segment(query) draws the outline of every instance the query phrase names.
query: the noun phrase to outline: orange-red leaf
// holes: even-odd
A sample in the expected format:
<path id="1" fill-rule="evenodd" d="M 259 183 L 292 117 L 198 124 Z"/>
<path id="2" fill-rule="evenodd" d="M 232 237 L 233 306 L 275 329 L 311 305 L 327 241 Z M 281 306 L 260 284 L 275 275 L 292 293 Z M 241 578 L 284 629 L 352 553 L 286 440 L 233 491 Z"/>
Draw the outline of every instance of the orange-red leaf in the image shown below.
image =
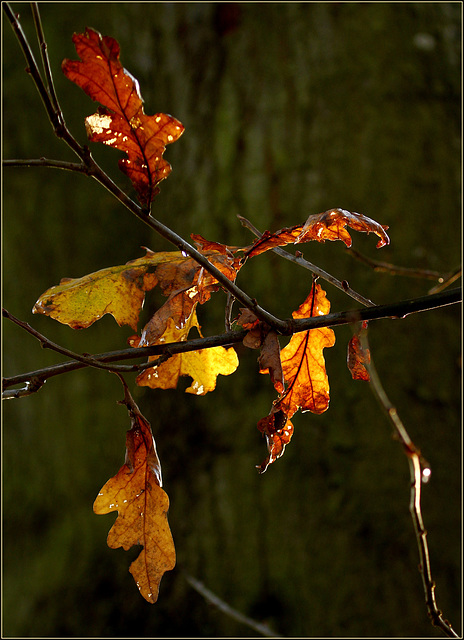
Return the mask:
<path id="1" fill-rule="evenodd" d="M 324 360 L 323 349 L 335 345 L 335 335 L 332 329 L 324 327 L 294 334 L 289 343 L 280 353 L 281 370 L 277 361 L 278 353 L 276 345 L 271 343 L 269 352 L 263 349 L 260 358 L 261 373 L 270 373 L 275 388 L 280 394 L 273 404 L 270 414 L 258 422 L 258 428 L 266 437 L 269 454 L 266 459 L 258 468 L 262 474 L 272 462 L 281 456 L 293 433 L 293 426 L 290 419 L 299 409 L 319 414 L 328 409 L 329 399 L 329 385 Z M 328 314 L 330 310 L 330 303 L 320 285 L 314 283 L 311 292 L 303 304 L 292 314 L 294 318 L 305 318 Z M 282 373 L 287 387 L 283 388 Z"/>
<path id="2" fill-rule="evenodd" d="M 331 328 L 324 327 L 296 333 L 292 336 L 290 342 L 281 352 L 281 361 L 285 380 L 288 386 L 281 398 L 276 402 L 276 406 L 284 411 L 289 418 L 299 409 L 319 414 L 324 412 L 328 408 L 329 400 L 329 385 L 325 365 L 323 349 L 335 345 L 335 334 Z M 291 315 L 295 318 L 304 318 L 325 315 L 330 312 L 330 304 L 323 289 L 315 283 L 309 295 L 303 304 Z"/>
<path id="3" fill-rule="evenodd" d="M 123 67 L 119 59 L 120 49 L 118 42 L 109 36 L 102 37 L 97 31 L 87 28 L 83 34 L 74 34 L 73 39 L 80 61 L 64 60 L 61 68 L 68 78 L 79 86 L 93 99 L 103 105 L 95 114 L 86 118 L 86 128 L 89 139 L 93 142 L 100 142 L 126 152 L 127 157 L 119 161 L 120 168 L 131 180 L 141 203 L 147 207 L 159 191 L 158 184 L 171 172 L 171 165 L 162 158 L 166 145 L 178 139 L 184 130 L 183 125 L 170 115 L 158 113 L 150 117 L 144 113 L 143 104 L 137 80 Z"/>
<path id="4" fill-rule="evenodd" d="M 376 234 L 380 239 L 377 244 L 377 249 L 391 242 L 386 232 L 387 226 L 382 225 L 362 214 L 337 208 L 314 215 L 309 216 L 305 224 L 282 229 L 274 233 L 267 231 L 262 234 L 245 253 L 245 257 L 253 257 L 275 247 L 290 244 L 304 243 L 315 240 L 319 242 L 341 240 L 349 247 L 353 244 L 346 227 L 347 226 L 357 231 Z"/>
<path id="5" fill-rule="evenodd" d="M 123 547 L 126 551 L 134 545 L 142 545 L 143 549 L 130 567 L 130 571 L 143 597 L 150 603 L 157 602 L 160 580 L 165 572 L 174 568 L 176 559 L 175 550 L 167 518 L 169 503 L 168 497 L 162 489 L 161 469 L 151 428 L 126 389 L 126 398 L 124 402 L 128 408 L 131 421 L 131 428 L 126 435 L 126 460 L 119 472 L 104 485 L 94 502 L 93 509 L 96 514 L 104 514 L 117 510 L 118 516 L 108 535 L 107 543 L 110 548 Z"/>
<path id="6" fill-rule="evenodd" d="M 368 365 L 370 361 L 370 349 L 363 350 L 360 338 L 361 331 L 367 331 L 368 322 L 364 321 L 359 331 L 355 333 L 349 342 L 348 346 L 347 361 L 347 365 L 351 373 L 353 379 L 368 381 L 370 380 L 370 375 L 366 365 Z"/>

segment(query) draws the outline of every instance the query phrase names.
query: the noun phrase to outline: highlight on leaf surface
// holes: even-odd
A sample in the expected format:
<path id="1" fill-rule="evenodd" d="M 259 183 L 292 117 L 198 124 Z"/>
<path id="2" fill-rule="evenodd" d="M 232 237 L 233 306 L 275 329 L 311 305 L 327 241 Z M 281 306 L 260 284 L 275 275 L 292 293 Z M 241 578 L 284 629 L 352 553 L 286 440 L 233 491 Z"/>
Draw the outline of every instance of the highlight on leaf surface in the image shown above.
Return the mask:
<path id="1" fill-rule="evenodd" d="M 126 152 L 127 156 L 119 161 L 119 167 L 130 179 L 142 204 L 147 207 L 159 191 L 158 184 L 170 174 L 171 166 L 163 157 L 165 146 L 177 140 L 184 131 L 183 125 L 170 115 L 162 113 L 149 116 L 144 113 L 143 104 L 138 82 L 122 65 L 119 59 L 120 49 L 118 42 L 109 36 L 104 36 L 89 27 L 81 34 L 74 34 L 73 41 L 80 61 L 63 60 L 62 69 L 67 78 L 82 88 L 89 97 L 103 105 L 96 113 L 86 118 L 85 124 L 89 140 L 93 142 L 100 142 Z"/>
<path id="2" fill-rule="evenodd" d="M 131 427 L 126 436 L 126 461 L 117 474 L 108 481 L 100 491 L 92 507 L 96 514 L 104 514 L 118 510 L 118 516 L 108 535 L 107 543 L 110 548 L 122 547 L 126 551 L 134 545 L 142 545 L 143 547 L 138 557 L 132 563 L 129 569 L 141 594 L 148 602 L 153 603 L 157 601 L 160 581 L 165 572 L 174 568 L 176 560 L 175 549 L 167 518 L 169 506 L 169 498 L 162 488 L 161 469 L 150 424 L 143 416 L 125 386 L 125 401 L 131 421 Z"/>
<path id="3" fill-rule="evenodd" d="M 282 229 L 274 233 L 266 231 L 253 244 L 245 253 L 245 257 L 253 257 L 273 248 L 279 246 L 304 243 L 315 240 L 319 242 L 342 240 L 348 248 L 352 246 L 352 239 L 345 226 L 347 226 L 357 231 L 368 233 L 375 233 L 380 239 L 377 244 L 378 249 L 390 243 L 386 230 L 388 226 L 382 225 L 362 214 L 338 208 L 309 216 L 304 225 L 295 226 Z"/>
<path id="4" fill-rule="evenodd" d="M 293 334 L 288 345 L 281 350 L 280 359 L 283 375 L 286 385 L 285 389 L 275 372 L 272 374 L 270 367 L 261 368 L 261 373 L 270 373 L 275 388 L 280 395 L 274 402 L 270 414 L 258 422 L 258 428 L 266 437 L 269 454 L 267 458 L 258 468 L 262 474 L 271 463 L 281 456 L 293 433 L 293 426 L 289 419 L 299 410 L 320 414 L 327 410 L 329 403 L 329 385 L 323 350 L 335 344 L 335 334 L 331 328 L 323 327 Z M 323 289 L 314 282 L 310 294 L 300 307 L 292 313 L 293 318 L 305 318 L 329 314 L 330 304 Z"/>

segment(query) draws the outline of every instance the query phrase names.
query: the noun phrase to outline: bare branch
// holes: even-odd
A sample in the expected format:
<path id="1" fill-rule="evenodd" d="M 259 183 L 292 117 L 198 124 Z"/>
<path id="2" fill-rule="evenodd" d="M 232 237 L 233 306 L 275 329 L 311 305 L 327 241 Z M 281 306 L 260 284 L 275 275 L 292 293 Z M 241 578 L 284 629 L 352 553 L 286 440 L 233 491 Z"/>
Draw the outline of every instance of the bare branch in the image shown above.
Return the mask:
<path id="1" fill-rule="evenodd" d="M 371 267 L 374 271 L 386 273 L 393 276 L 405 276 L 417 278 L 422 278 L 442 282 L 444 277 L 439 272 L 423 269 L 403 267 L 380 261 L 374 260 L 364 255 L 350 247 L 345 249 L 352 257 L 365 264 Z"/>
<path id="2" fill-rule="evenodd" d="M 280 247 L 276 247 L 271 250 L 278 255 L 311 271 L 337 288 L 343 291 L 348 295 L 365 306 L 376 306 L 373 302 L 352 289 L 346 281 L 341 281 L 336 278 L 316 265 L 306 260 L 298 250 L 295 256 Z M 248 220 L 239 214 L 238 217 L 242 225 L 254 233 L 257 237 L 261 237 L 261 232 Z"/>
<path id="3" fill-rule="evenodd" d="M 188 583 L 211 604 L 216 607 L 222 612 L 240 623 L 244 624 L 265 637 L 283 637 L 274 631 L 266 624 L 260 623 L 255 620 L 244 615 L 229 605 L 210 590 L 206 588 L 204 584 L 195 578 L 187 574 L 184 574 Z"/>
<path id="4" fill-rule="evenodd" d="M 421 485 L 429 480 L 431 471 L 428 464 L 412 441 L 394 406 L 388 397 L 381 383 L 372 359 L 372 352 L 371 357 L 365 361 L 365 365 L 369 372 L 371 389 L 385 412 L 392 426 L 396 437 L 402 445 L 408 460 L 411 478 L 410 501 L 409 509 L 413 522 L 419 552 L 420 562 L 419 568 L 422 579 L 428 613 L 433 625 L 439 627 L 448 637 L 459 638 L 450 623 L 443 617 L 442 612 L 438 609 L 435 597 L 435 583 L 432 577 L 426 530 L 424 526 L 421 509 Z M 366 330 L 361 330 L 360 335 L 361 344 L 364 351 L 369 350 Z"/>

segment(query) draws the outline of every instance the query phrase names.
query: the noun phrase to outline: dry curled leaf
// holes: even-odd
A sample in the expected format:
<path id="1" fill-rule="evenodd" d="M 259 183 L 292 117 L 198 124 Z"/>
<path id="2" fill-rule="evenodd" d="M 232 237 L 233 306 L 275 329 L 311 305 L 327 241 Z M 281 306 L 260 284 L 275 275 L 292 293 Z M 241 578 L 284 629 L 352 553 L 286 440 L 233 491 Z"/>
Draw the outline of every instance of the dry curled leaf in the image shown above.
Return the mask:
<path id="1" fill-rule="evenodd" d="M 368 381 L 370 380 L 370 375 L 366 365 L 368 365 L 370 361 L 370 349 L 363 350 L 360 338 L 361 332 L 367 330 L 368 322 L 364 321 L 361 326 L 361 327 L 353 336 L 349 342 L 347 354 L 347 365 L 351 373 L 353 379 Z"/>
<path id="2" fill-rule="evenodd" d="M 95 101 L 103 105 L 96 113 L 86 118 L 85 124 L 89 139 L 93 142 L 100 142 L 125 152 L 128 156 L 119 161 L 119 167 L 130 179 L 142 204 L 147 207 L 159 191 L 158 184 L 170 174 L 171 166 L 163 157 L 165 146 L 177 140 L 184 131 L 183 125 L 169 114 L 160 113 L 150 116 L 144 114 L 143 103 L 138 82 L 122 65 L 119 58 L 120 48 L 116 40 L 108 36 L 103 36 L 95 30 L 88 28 L 81 34 L 74 34 L 73 41 L 80 61 L 63 60 L 62 69 L 66 77 L 78 85 Z"/>
<path id="3" fill-rule="evenodd" d="M 274 233 L 267 231 L 262 234 L 245 253 L 244 257 L 253 257 L 273 248 L 279 246 L 304 243 L 314 240 L 320 242 L 342 240 L 348 248 L 352 243 L 352 239 L 346 228 L 347 226 L 357 231 L 368 233 L 375 233 L 380 239 L 377 244 L 377 248 L 387 245 L 390 241 L 386 232 L 387 226 L 380 224 L 368 217 L 358 213 L 336 208 L 317 214 L 309 216 L 304 225 L 295 226 L 282 229 Z"/>
<path id="4" fill-rule="evenodd" d="M 286 446 L 290 441 L 294 430 L 293 425 L 284 412 L 273 407 L 269 415 L 259 421 L 257 426 L 266 438 L 267 447 L 269 452 L 267 458 L 257 467 L 260 473 L 264 473 L 270 464 L 283 455 Z"/>
<path id="5" fill-rule="evenodd" d="M 93 509 L 96 514 L 104 514 L 118 510 L 118 516 L 108 535 L 107 543 L 110 548 L 123 547 L 126 551 L 134 545 L 142 545 L 143 547 L 138 557 L 131 563 L 130 570 L 142 596 L 151 604 L 157 601 L 160 581 L 165 572 L 174 568 L 176 560 L 175 549 L 167 518 L 169 506 L 169 498 L 162 488 L 161 469 L 150 425 L 141 413 L 125 386 L 125 401 L 131 421 L 131 428 L 126 435 L 126 460 L 119 472 L 104 485 L 94 502 Z"/>

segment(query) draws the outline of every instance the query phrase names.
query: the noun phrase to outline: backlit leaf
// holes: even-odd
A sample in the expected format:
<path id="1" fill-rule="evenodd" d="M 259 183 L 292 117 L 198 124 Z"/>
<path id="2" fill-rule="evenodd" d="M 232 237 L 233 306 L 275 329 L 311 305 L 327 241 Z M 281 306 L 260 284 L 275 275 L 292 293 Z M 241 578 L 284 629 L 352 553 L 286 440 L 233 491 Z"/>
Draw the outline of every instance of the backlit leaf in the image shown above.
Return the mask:
<path id="1" fill-rule="evenodd" d="M 239 363 L 236 351 L 232 348 L 227 349 L 220 346 L 212 348 L 197 350 L 173 355 L 166 361 L 145 370 L 137 377 L 136 381 L 139 386 L 147 386 L 151 388 L 168 389 L 176 388 L 180 377 L 185 376 L 191 377 L 193 381 L 185 392 L 197 395 L 203 395 L 215 389 L 218 375 L 231 375 L 237 368 Z M 166 331 L 157 343 L 167 343 L 183 341 L 187 339 L 187 335 L 191 327 L 195 326 L 199 328 L 194 308 L 188 322 L 181 328 L 176 327 L 174 321 L 170 318 L 167 323 Z M 153 356 L 150 360 L 156 361 L 159 356 Z"/>
<path id="2" fill-rule="evenodd" d="M 167 518 L 169 498 L 162 488 L 161 469 L 150 425 L 141 413 L 126 387 L 126 397 L 124 402 L 128 409 L 131 421 L 131 428 L 126 435 L 126 460 L 119 472 L 104 485 L 94 502 L 93 509 L 96 514 L 104 514 L 118 510 L 118 516 L 108 535 L 107 543 L 110 548 L 123 547 L 126 551 L 134 545 L 143 545 L 142 551 L 129 568 L 142 596 L 150 603 L 157 602 L 160 580 L 165 572 L 174 568 L 176 560 L 175 550 Z"/>
<path id="3" fill-rule="evenodd" d="M 87 28 L 83 34 L 74 34 L 73 41 L 80 61 L 64 60 L 61 68 L 66 76 L 80 87 L 94 100 L 103 105 L 96 113 L 86 118 L 85 124 L 89 139 L 93 142 L 100 142 L 126 152 L 127 156 L 119 161 L 119 167 L 130 179 L 142 204 L 147 207 L 159 191 L 158 184 L 171 172 L 171 165 L 162 158 L 166 145 L 177 140 L 184 131 L 183 125 L 172 116 L 162 113 L 149 116 L 144 113 L 143 102 L 137 80 L 123 67 L 119 59 L 120 49 L 118 42 L 109 36 L 102 37 L 97 31 Z"/>
<path id="4" fill-rule="evenodd" d="M 368 365 L 370 361 L 370 349 L 364 350 L 361 343 L 360 336 L 361 332 L 367 330 L 368 322 L 364 321 L 361 327 L 357 333 L 355 333 L 349 342 L 347 356 L 347 365 L 351 373 L 353 379 L 368 381 L 370 380 L 370 375 L 366 365 Z"/>
<path id="5" fill-rule="evenodd" d="M 362 214 L 337 208 L 329 210 L 319 214 L 309 216 L 304 225 L 289 227 L 273 233 L 267 231 L 262 234 L 245 253 L 245 257 L 253 257 L 275 247 L 309 242 L 315 240 L 319 242 L 341 240 L 350 248 L 352 240 L 345 226 L 347 226 L 357 231 L 376 234 L 380 239 L 377 244 L 377 249 L 391 242 L 386 232 L 387 226 L 382 225 Z"/>
<path id="6" fill-rule="evenodd" d="M 65 278 L 56 286 L 49 288 L 35 303 L 32 313 L 41 313 L 75 329 L 87 328 L 107 313 L 112 315 L 120 326 L 127 325 L 136 330 L 140 311 L 143 305 L 146 293 L 158 285 L 164 295 L 169 296 L 167 301 L 149 322 L 143 336 L 143 344 L 150 344 L 164 333 L 168 317 L 173 317 L 179 325 L 184 317 L 190 316 L 193 303 L 206 301 L 217 287 L 217 281 L 211 276 L 195 261 L 181 252 L 161 252 L 155 253 L 146 248 L 146 255 L 123 265 L 107 268 L 77 279 Z M 235 261 L 215 251 L 207 251 L 203 254 L 228 277 L 234 279 L 236 275 Z"/>
<path id="7" fill-rule="evenodd" d="M 266 358 L 271 357 L 271 362 L 275 361 L 275 353 L 265 358 L 261 363 L 261 373 L 270 373 L 274 386 L 280 395 L 274 402 L 270 414 L 258 422 L 258 429 L 265 435 L 269 454 L 267 458 L 258 468 L 262 474 L 271 463 L 281 456 L 293 433 L 293 426 L 290 420 L 297 410 L 308 411 L 318 414 L 323 413 L 329 406 L 329 386 L 323 353 L 323 349 L 335 345 L 335 335 L 332 329 L 325 327 L 293 334 L 288 345 L 280 351 L 280 361 L 286 386 L 285 390 L 278 374 L 278 368 L 272 369 Z M 314 283 L 310 294 L 301 306 L 292 314 L 293 318 L 305 318 L 326 315 L 330 310 L 330 303 L 320 285 Z"/>
<path id="8" fill-rule="evenodd" d="M 319 414 L 327 410 L 329 403 L 329 385 L 325 365 L 323 349 L 335 345 L 335 334 L 331 328 L 323 327 L 293 334 L 288 345 L 282 349 L 281 354 L 282 367 L 287 387 L 281 398 L 276 404 L 290 418 L 299 409 Z M 298 310 L 292 313 L 293 318 L 305 318 L 328 314 L 330 310 L 330 304 L 323 289 L 315 283 L 308 297 Z"/>

